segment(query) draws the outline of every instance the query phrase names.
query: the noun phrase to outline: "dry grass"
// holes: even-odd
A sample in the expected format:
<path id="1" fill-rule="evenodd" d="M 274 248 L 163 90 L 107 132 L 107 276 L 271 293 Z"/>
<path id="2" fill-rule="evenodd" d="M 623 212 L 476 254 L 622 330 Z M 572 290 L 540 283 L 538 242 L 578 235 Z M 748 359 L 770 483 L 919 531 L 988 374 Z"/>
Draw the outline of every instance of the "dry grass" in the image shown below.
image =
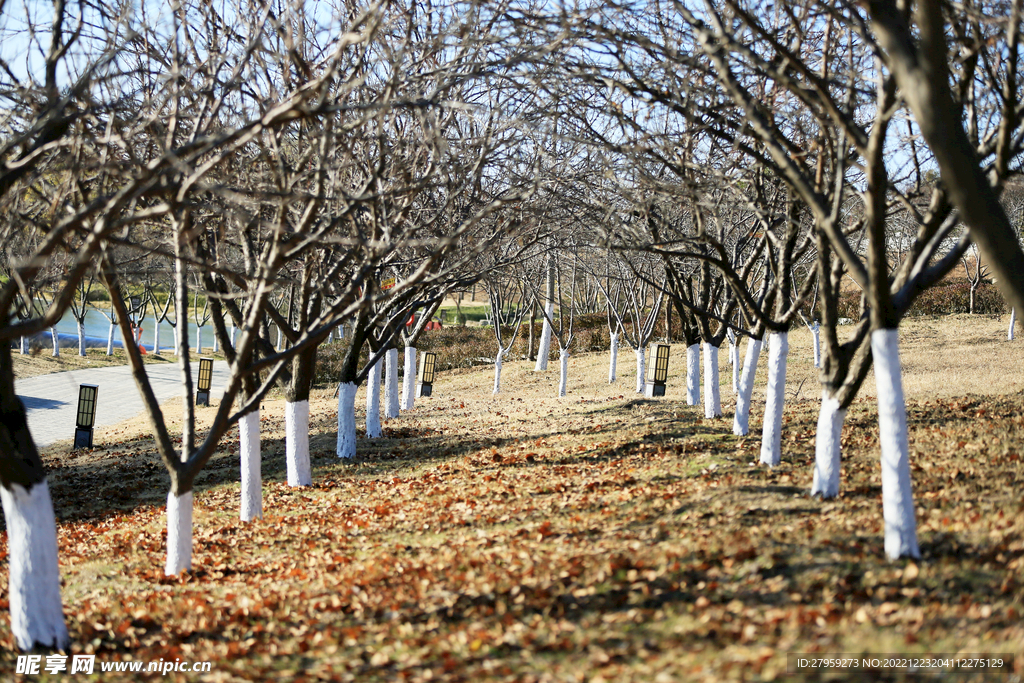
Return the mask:
<path id="1" fill-rule="evenodd" d="M 596 681 L 771 680 L 785 673 L 787 652 L 1024 653 L 1022 589 L 1024 582 L 1024 521 L 1019 513 L 1024 396 L 1014 392 L 1012 371 L 970 385 L 990 364 L 1013 369 L 1016 344 L 978 344 L 986 353 L 964 353 L 969 338 L 985 337 L 983 325 L 954 321 L 909 321 L 904 344 L 921 563 L 889 562 L 883 558 L 877 432 L 873 402 L 862 397 L 851 407 L 844 436 L 843 495 L 831 503 L 808 499 L 818 390 L 806 330 L 792 334 L 783 465 L 771 470 L 753 465 L 760 439 L 732 437 L 730 419 L 702 420 L 699 410 L 682 405 L 681 347 L 674 347 L 669 394 L 660 401 L 635 396 L 631 354 L 622 354 L 618 384 L 608 386 L 606 354 L 581 355 L 570 361 L 569 397 L 557 399 L 557 367 L 538 375 L 524 362 L 506 363 L 501 395 L 491 396 L 492 369 L 480 368 L 443 373 L 432 397 L 385 426 L 387 439 L 359 442 L 359 462 L 341 463 L 333 457 L 335 406 L 330 390 L 316 391 L 311 401 L 311 449 L 316 487 L 290 490 L 284 483 L 283 405 L 277 398 L 264 403 L 262 422 L 265 519 L 252 525 L 238 522 L 237 435 L 232 433 L 197 485 L 194 570 L 181 580 L 161 577 L 164 548 L 162 507 L 167 483 L 142 420 L 97 432 L 98 449 L 72 456 L 59 444 L 45 454 L 58 513 L 65 598 L 75 652 L 96 652 L 100 659 L 213 659 L 215 680 Z M 923 362 L 956 359 L 960 344 L 965 391 L 991 396 L 945 399 L 954 390 Z M 727 357 L 721 354 L 724 408 L 731 415 Z M 764 378 L 759 375 L 751 427 L 759 428 Z M 0 643 L 13 647 L 7 624 L 0 624 Z M 10 650 L 0 657 L 0 671 L 14 666 Z"/>
<path id="2" fill-rule="evenodd" d="M 81 357 L 76 350 L 62 348 L 60 357 L 52 357 L 52 350 L 47 348 L 23 355 L 15 351 L 12 355 L 16 380 L 58 372 L 114 366 L 122 366 L 128 363 L 124 349 L 114 349 L 112 356 L 107 356 L 105 349 L 95 348 L 87 349 L 87 356 Z M 158 356 L 151 353 L 142 356 L 145 364 L 175 363 L 176 356 L 166 349 Z M 207 355 L 219 359 L 223 359 L 223 354 Z"/>

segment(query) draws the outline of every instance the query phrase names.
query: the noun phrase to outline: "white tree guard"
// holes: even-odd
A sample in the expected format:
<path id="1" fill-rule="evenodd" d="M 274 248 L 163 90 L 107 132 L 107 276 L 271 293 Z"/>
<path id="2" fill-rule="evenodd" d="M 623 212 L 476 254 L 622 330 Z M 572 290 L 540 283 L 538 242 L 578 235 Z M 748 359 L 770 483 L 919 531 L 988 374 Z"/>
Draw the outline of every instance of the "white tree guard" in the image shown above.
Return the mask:
<path id="1" fill-rule="evenodd" d="M 417 366 L 417 351 L 415 347 L 408 346 L 405 348 L 404 361 L 405 361 L 402 385 L 402 401 L 400 406 L 401 410 L 409 410 L 413 408 L 415 403 L 415 389 Z"/>
<path id="2" fill-rule="evenodd" d="M 693 344 L 687 348 L 687 371 L 686 375 L 687 389 L 687 405 L 695 406 L 700 404 L 700 344 Z"/>
<path id="3" fill-rule="evenodd" d="M 398 374 L 398 350 L 392 348 L 387 351 L 385 355 L 385 375 L 384 398 L 384 418 L 389 419 L 397 418 L 400 412 Z"/>
<path id="4" fill-rule="evenodd" d="M 180 496 L 175 496 L 172 491 L 168 493 L 167 504 L 167 556 L 165 568 L 165 575 L 172 576 L 191 569 L 192 540 L 193 494 L 191 490 Z"/>
<path id="5" fill-rule="evenodd" d="M 492 394 L 496 394 L 500 393 L 500 382 L 502 367 L 502 358 L 503 354 L 500 348 L 495 357 L 495 367 L 494 384 Z"/>
<path id="6" fill-rule="evenodd" d="M 704 360 L 704 418 L 709 419 L 721 417 L 722 413 L 720 395 L 719 364 L 718 360 L 719 348 L 707 342 L 703 342 Z"/>
<path id="7" fill-rule="evenodd" d="M 535 372 L 547 370 L 552 335 L 551 322 L 553 320 L 554 306 L 554 302 L 549 302 L 544 306 L 547 314 L 544 318 L 535 367 Z"/>
<path id="8" fill-rule="evenodd" d="M 782 416 L 784 404 L 788 349 L 788 332 L 771 332 L 769 339 L 768 381 L 760 457 L 761 464 L 776 466 L 781 463 L 781 438 Z"/>
<path id="9" fill-rule="evenodd" d="M 51 330 L 52 346 L 53 346 L 52 355 L 54 357 L 59 357 L 60 353 L 59 340 L 59 336 L 56 327 L 51 327 L 50 330 Z"/>
<path id="10" fill-rule="evenodd" d="M 883 512 L 885 530 L 884 545 L 886 555 L 893 560 L 903 557 L 920 557 L 916 531 L 916 522 L 911 481 L 907 425 L 898 346 L 898 331 L 892 328 L 872 331 L 871 342 L 878 399 L 879 429 L 881 448 Z"/>
<path id="11" fill-rule="evenodd" d="M 763 342 L 759 339 L 749 338 L 747 344 L 745 360 L 737 394 L 736 412 L 734 416 L 733 433 L 739 436 L 746 436 L 749 431 L 749 414 L 757 365 Z"/>
<path id="12" fill-rule="evenodd" d="M 835 398 L 830 396 L 827 391 L 823 391 L 815 439 L 815 460 L 811 496 L 820 496 L 823 500 L 838 497 L 840 486 L 841 458 L 841 434 L 847 410 L 840 408 L 840 402 Z"/>
<path id="13" fill-rule="evenodd" d="M 159 339 L 160 339 L 160 334 L 161 322 L 157 319 L 154 326 L 153 341 L 153 355 L 160 355 L 160 351 L 161 351 Z"/>
<path id="14" fill-rule="evenodd" d="M 611 334 L 610 351 L 609 383 L 613 383 L 616 381 L 617 369 L 617 361 L 619 345 L 619 335 L 616 333 Z"/>
<path id="15" fill-rule="evenodd" d="M 240 519 L 247 522 L 262 517 L 261 445 L 260 440 L 260 416 L 258 408 L 239 418 L 238 426 L 239 434 L 241 477 L 241 496 Z"/>
<path id="16" fill-rule="evenodd" d="M 67 650 L 70 644 L 62 607 L 55 517 L 47 484 L 45 480 L 27 490 L 19 484 L 13 484 L 11 489 L 0 486 L 0 494 L 7 530 L 7 561 L 9 568 L 9 584 L 8 595 L 12 633 L 20 650 L 30 650 L 37 644 L 56 649 Z"/>
<path id="17" fill-rule="evenodd" d="M 383 436 L 380 418 L 381 363 L 379 359 L 371 368 L 367 381 L 366 404 L 366 438 L 379 438 Z"/>
<path id="18" fill-rule="evenodd" d="M 567 371 L 569 356 L 569 352 L 565 349 L 560 349 L 560 373 L 559 394 L 560 398 L 566 396 L 567 390 Z"/>
<path id="19" fill-rule="evenodd" d="M 646 363 L 645 347 L 639 347 L 635 349 L 636 363 L 636 393 L 644 393 L 645 389 Z"/>
<path id="20" fill-rule="evenodd" d="M 814 367 L 819 368 L 821 367 L 821 357 L 820 334 L 820 325 L 818 321 L 815 321 L 813 325 L 809 328 L 812 334 L 813 350 Z"/>
<path id="21" fill-rule="evenodd" d="M 1015 325 L 1016 321 L 1015 308 L 1011 308 L 1010 320 L 1009 323 L 1007 337 L 1008 341 L 1013 341 L 1015 336 Z"/>
<path id="22" fill-rule="evenodd" d="M 285 408 L 286 426 L 286 466 L 288 486 L 312 486 L 311 467 L 309 449 L 309 400 L 286 402 Z"/>
<path id="23" fill-rule="evenodd" d="M 77 322 L 78 350 L 79 355 L 83 357 L 87 355 L 86 351 L 85 328 L 83 322 Z"/>
<path id="24" fill-rule="evenodd" d="M 340 383 L 338 394 L 338 425 L 336 450 L 338 458 L 354 458 L 356 454 L 356 443 L 357 437 L 356 433 L 354 407 L 357 386 L 351 382 Z"/>

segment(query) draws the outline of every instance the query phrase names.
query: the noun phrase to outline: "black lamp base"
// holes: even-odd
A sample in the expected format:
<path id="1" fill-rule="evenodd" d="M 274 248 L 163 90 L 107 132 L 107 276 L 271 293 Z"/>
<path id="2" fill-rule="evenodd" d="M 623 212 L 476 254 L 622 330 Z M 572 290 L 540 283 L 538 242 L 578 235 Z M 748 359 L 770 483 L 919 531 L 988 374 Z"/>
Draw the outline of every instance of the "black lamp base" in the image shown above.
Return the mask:
<path id="1" fill-rule="evenodd" d="M 76 427 L 74 439 L 73 449 L 86 448 L 92 448 L 93 444 L 93 429 L 89 428 Z"/>

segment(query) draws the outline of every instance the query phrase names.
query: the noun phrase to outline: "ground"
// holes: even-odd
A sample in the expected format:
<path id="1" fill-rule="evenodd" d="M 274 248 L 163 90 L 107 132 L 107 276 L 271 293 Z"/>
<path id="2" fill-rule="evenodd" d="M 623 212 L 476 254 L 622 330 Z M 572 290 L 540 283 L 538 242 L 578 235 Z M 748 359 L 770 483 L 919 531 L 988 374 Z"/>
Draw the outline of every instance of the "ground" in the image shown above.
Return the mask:
<path id="1" fill-rule="evenodd" d="M 634 394 L 633 354 L 621 354 L 618 383 L 607 384 L 607 354 L 580 355 L 570 360 L 569 397 L 557 398 L 557 368 L 537 375 L 526 361 L 505 363 L 501 394 L 492 397 L 493 369 L 485 367 L 440 374 L 433 395 L 385 425 L 386 439 L 360 441 L 358 462 L 339 462 L 334 456 L 336 405 L 332 390 L 318 390 L 310 401 L 314 487 L 290 490 L 284 482 L 283 401 L 270 398 L 262 408 L 265 519 L 248 525 L 238 521 L 237 431 L 198 479 L 193 571 L 179 578 L 164 578 L 166 477 L 142 420 L 98 431 L 93 451 L 69 453 L 66 443 L 45 452 L 58 519 L 65 606 L 75 653 L 95 653 L 98 660 L 212 660 L 210 675 L 170 674 L 169 680 L 646 681 L 773 680 L 787 672 L 787 657 L 802 653 L 980 653 L 1014 655 L 1016 676 L 1024 663 L 1022 502 L 1024 401 L 1019 372 L 1022 342 L 1005 342 L 1005 319 L 961 317 L 907 322 L 902 336 L 921 561 L 889 562 L 883 555 L 878 441 L 872 377 L 846 420 L 841 498 L 825 502 L 809 498 L 818 390 L 807 330 L 792 333 L 782 466 L 772 469 L 756 465 L 764 390 L 763 367 L 755 394 L 749 438 L 731 435 L 732 395 L 727 353 L 721 353 L 724 419 L 703 420 L 701 408 L 684 405 L 683 348 L 675 345 L 667 397 L 651 400 Z M 14 671 L 14 645 L 6 618 L 0 621 L 0 671 Z M 0 564 L 0 604 L 6 608 L 7 566 Z M 138 680 L 137 674 L 107 674 L 102 680 Z"/>

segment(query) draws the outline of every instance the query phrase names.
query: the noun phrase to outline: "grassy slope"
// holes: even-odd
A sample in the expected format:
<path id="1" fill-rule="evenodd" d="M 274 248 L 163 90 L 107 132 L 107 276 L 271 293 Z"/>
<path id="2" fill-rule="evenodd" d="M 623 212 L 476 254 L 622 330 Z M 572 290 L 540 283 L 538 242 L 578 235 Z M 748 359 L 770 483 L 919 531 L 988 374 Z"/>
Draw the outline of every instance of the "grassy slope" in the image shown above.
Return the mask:
<path id="1" fill-rule="evenodd" d="M 385 426 L 388 439 L 359 442 L 360 462 L 340 464 L 333 456 L 334 399 L 325 389 L 311 398 L 312 451 L 316 487 L 292 490 L 283 484 L 283 404 L 269 399 L 262 410 L 266 519 L 250 526 L 237 521 L 237 434 L 201 476 L 196 508 L 194 572 L 179 579 L 163 578 L 165 478 L 142 420 L 96 432 L 101 448 L 73 455 L 59 445 L 46 452 L 58 514 L 65 601 L 76 652 L 96 652 L 104 662 L 116 658 L 214 660 L 214 671 L 247 680 L 335 677 L 350 680 L 768 680 L 786 671 L 786 652 L 1024 652 L 1021 596 L 1023 541 L 1019 490 L 1024 397 L 1018 392 L 1019 344 L 1006 344 L 1001 321 L 956 319 L 909 324 L 904 335 L 912 458 L 923 562 L 889 562 L 882 555 L 880 482 L 874 405 L 867 398 L 854 403 L 846 424 L 842 497 L 829 503 L 809 499 L 817 389 L 806 331 L 792 334 L 784 464 L 772 471 L 755 465 L 760 439 L 733 437 L 729 418 L 709 422 L 684 404 L 677 345 L 667 399 L 651 401 L 633 395 L 632 354 L 622 354 L 617 385 L 608 386 L 605 354 L 580 355 L 570 362 L 570 396 L 556 399 L 557 372 L 534 375 L 531 363 L 506 362 L 501 395 L 492 398 L 490 367 L 442 374 L 433 396 Z M 0 625 L 0 671 L 14 670 L 13 642 L 5 618 Z M 727 356 L 722 353 L 723 408 L 732 412 Z M 760 374 L 751 426 L 758 429 L 764 378 Z M 0 568 L 0 590 L 6 591 L 6 562 Z"/>

